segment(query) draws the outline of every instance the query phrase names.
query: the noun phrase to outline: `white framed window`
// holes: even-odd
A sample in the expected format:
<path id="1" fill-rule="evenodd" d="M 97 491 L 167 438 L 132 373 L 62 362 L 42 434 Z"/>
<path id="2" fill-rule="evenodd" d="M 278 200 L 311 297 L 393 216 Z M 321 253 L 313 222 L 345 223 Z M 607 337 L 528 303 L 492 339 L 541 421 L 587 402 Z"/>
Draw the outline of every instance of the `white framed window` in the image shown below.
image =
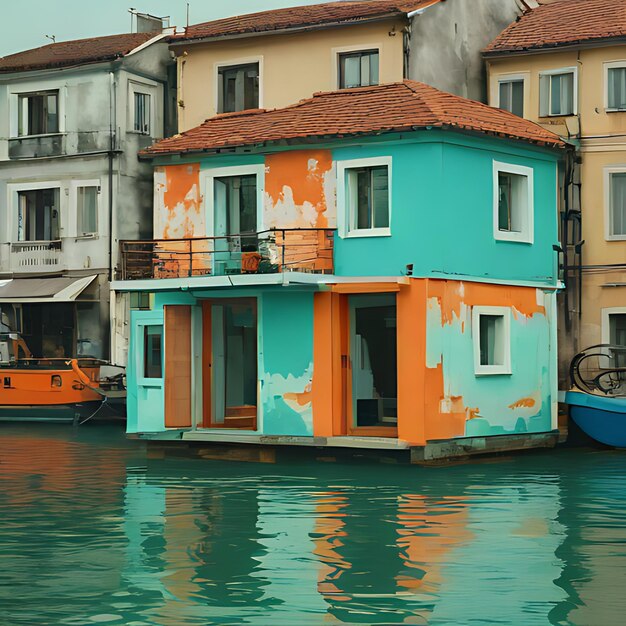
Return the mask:
<path id="1" fill-rule="evenodd" d="M 533 243 L 534 231 L 534 188 L 533 169 L 528 167 L 494 161 L 493 166 L 493 233 L 496 240 L 526 243 Z"/>
<path id="2" fill-rule="evenodd" d="M 101 179 L 92 179 L 88 180 L 70 180 L 68 222 L 67 237 L 87 237 L 92 238 L 97 236 L 100 230 L 101 208 L 105 199 L 106 191 L 102 186 Z"/>
<path id="3" fill-rule="evenodd" d="M 626 60 L 604 64 L 605 76 L 605 109 L 609 112 L 626 111 Z"/>
<path id="4" fill-rule="evenodd" d="M 47 90 L 27 93 L 21 93 L 17 95 L 18 105 L 18 114 L 17 135 L 21 137 L 26 136 L 33 136 L 59 133 L 59 90 Z"/>
<path id="5" fill-rule="evenodd" d="M 484 306 L 474 306 L 472 310 L 472 331 L 475 375 L 511 375 L 511 335 L 510 308 L 506 307 Z"/>
<path id="6" fill-rule="evenodd" d="M 8 229 L 11 243 L 30 241 L 56 241 L 62 238 L 65 225 L 63 216 L 66 206 L 65 195 L 62 191 L 63 185 L 61 181 L 45 181 L 30 183 L 7 183 Z"/>
<path id="7" fill-rule="evenodd" d="M 615 241 L 626 240 L 626 165 L 617 165 L 605 169 L 604 182 L 605 212 L 605 238 L 609 241 Z"/>
<path id="8" fill-rule="evenodd" d="M 541 117 L 556 116 L 565 116 L 577 114 L 577 68 L 571 67 L 554 70 L 544 71 L 539 74 L 540 104 L 540 109 L 539 113 Z"/>
<path id="9" fill-rule="evenodd" d="M 524 117 L 524 111 L 525 81 L 523 76 L 500 77 L 498 81 L 498 108 L 508 111 L 520 117 Z"/>
<path id="10" fill-rule="evenodd" d="M 622 346 L 626 347 L 626 307 L 612 307 L 602 309 L 602 343 Z M 626 367 L 626 353 L 621 353 L 616 355 L 614 367 Z"/>
<path id="11" fill-rule="evenodd" d="M 377 49 L 371 49 L 342 52 L 338 53 L 338 73 L 339 81 L 338 85 L 339 89 L 343 89 L 375 85 L 379 85 L 379 50 Z"/>
<path id="12" fill-rule="evenodd" d="M 138 133 L 147 135 L 151 135 L 151 94 L 134 91 L 134 119 L 133 130 Z"/>
<path id="13" fill-rule="evenodd" d="M 226 62 L 219 62 L 215 64 L 216 89 L 216 113 L 222 113 L 235 112 L 244 110 L 262 108 L 263 104 L 262 89 L 262 59 L 258 57 L 244 58 Z"/>
<path id="14" fill-rule="evenodd" d="M 337 192 L 339 233 L 341 237 L 391 236 L 391 217 L 392 201 L 391 197 L 392 181 L 392 157 L 376 157 L 342 161 L 337 162 Z"/>
<path id="15" fill-rule="evenodd" d="M 208 237 L 230 237 L 241 234 L 241 229 L 245 228 L 248 235 L 253 229 L 257 233 L 265 231 L 263 210 L 264 202 L 264 186 L 265 168 L 263 164 L 217 168 L 201 171 L 200 185 L 204 192 L 205 211 Z M 246 243 L 243 239 L 241 245 Z"/>
<path id="16" fill-rule="evenodd" d="M 156 107 L 158 88 L 156 83 L 152 84 L 141 82 L 134 80 L 129 80 L 128 85 L 128 111 L 127 130 L 133 133 L 155 137 L 160 133 L 156 128 L 157 124 L 157 114 Z"/>

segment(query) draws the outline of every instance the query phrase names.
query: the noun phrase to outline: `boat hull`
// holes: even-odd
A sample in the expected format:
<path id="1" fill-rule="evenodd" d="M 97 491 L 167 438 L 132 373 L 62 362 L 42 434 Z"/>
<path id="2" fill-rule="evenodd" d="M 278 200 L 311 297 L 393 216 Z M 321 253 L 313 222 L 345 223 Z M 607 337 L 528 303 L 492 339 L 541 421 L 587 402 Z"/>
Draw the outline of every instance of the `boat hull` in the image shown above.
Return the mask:
<path id="1" fill-rule="evenodd" d="M 583 432 L 593 439 L 606 445 L 618 448 L 626 448 L 626 398 L 611 398 L 576 392 L 567 392 L 565 402 L 570 406 L 570 416 Z"/>
<path id="2" fill-rule="evenodd" d="M 64 423 L 78 421 L 88 418 L 96 412 L 102 406 L 102 400 L 71 404 L 45 405 L 0 405 L 0 421 L 15 422 L 62 422 Z"/>

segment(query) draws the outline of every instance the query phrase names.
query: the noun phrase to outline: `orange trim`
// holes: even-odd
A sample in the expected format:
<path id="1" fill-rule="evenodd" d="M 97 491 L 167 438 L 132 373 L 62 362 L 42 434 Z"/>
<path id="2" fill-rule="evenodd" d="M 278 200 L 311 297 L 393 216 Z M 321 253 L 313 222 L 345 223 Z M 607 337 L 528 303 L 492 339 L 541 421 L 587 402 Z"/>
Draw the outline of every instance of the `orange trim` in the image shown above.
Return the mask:
<path id="1" fill-rule="evenodd" d="M 424 408 L 426 347 L 427 281 L 422 279 L 411 279 L 408 285 L 401 289 L 397 297 L 397 341 L 398 409 L 398 438 L 420 446 L 425 444 L 425 423 L 426 417 Z"/>
<path id="2" fill-rule="evenodd" d="M 371 282 L 373 283 L 342 283 L 331 285 L 331 292 L 339 294 L 359 294 L 396 292 L 400 291 L 400 283 L 387 283 L 383 282 L 377 283 Z"/>
<path id="3" fill-rule="evenodd" d="M 165 327 L 165 428 L 178 428 L 191 427 L 192 421 L 191 410 L 191 361 L 192 357 L 191 340 L 191 307 L 187 305 L 166 305 L 164 309 Z"/>
<path id="4" fill-rule="evenodd" d="M 211 301 L 202 301 L 202 363 L 202 405 L 203 409 L 202 416 L 202 426 L 206 428 L 211 427 L 212 417 L 212 398 L 211 394 L 212 388 L 211 380 L 212 356 L 212 338 L 211 307 Z"/>
<path id="5" fill-rule="evenodd" d="M 313 434 L 317 437 L 328 437 L 333 435 L 333 339 L 332 316 L 333 294 L 329 292 L 319 292 L 314 294 L 314 346 L 313 350 L 314 366 L 312 388 Z"/>

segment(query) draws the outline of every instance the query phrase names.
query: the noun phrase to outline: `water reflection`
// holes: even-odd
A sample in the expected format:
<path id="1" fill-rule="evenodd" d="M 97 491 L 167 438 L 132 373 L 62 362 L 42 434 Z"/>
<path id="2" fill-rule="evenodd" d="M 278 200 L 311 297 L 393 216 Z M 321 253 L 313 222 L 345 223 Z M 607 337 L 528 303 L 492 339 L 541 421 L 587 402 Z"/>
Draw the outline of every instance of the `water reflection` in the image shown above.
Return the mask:
<path id="1" fill-rule="evenodd" d="M 35 436 L 28 429 L 2 428 L 0 439 L 0 624 L 106 624 L 179 626 L 197 624 L 312 625 L 343 624 L 622 624 L 626 604 L 621 591 L 626 583 L 626 491 L 622 490 L 626 454 L 565 451 L 438 469 L 307 464 L 259 465 L 155 457 L 111 428 L 37 427 Z"/>

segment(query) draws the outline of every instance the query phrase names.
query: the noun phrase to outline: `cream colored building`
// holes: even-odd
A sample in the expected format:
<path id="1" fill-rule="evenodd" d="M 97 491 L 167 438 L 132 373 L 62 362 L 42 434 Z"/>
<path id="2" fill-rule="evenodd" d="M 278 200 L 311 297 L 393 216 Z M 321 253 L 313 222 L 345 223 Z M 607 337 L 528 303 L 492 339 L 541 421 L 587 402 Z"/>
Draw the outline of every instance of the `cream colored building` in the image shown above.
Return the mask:
<path id="1" fill-rule="evenodd" d="M 292 104 L 317 92 L 413 79 L 462 96 L 484 101 L 486 95 L 481 49 L 528 6 L 537 4 L 532 0 L 404 0 L 362 0 L 351 2 L 335 2 L 267 11 L 190 26 L 181 34 L 171 39 L 171 48 L 178 59 L 178 115 L 180 131 L 189 130 L 215 114 L 254 108 L 272 109 Z"/>
<path id="2" fill-rule="evenodd" d="M 616 32 L 621 27 L 615 19 L 616 4 L 626 9 L 626 0 L 560 0 L 529 12 L 503 32 L 485 51 L 489 85 L 489 104 L 507 109 L 558 133 L 577 147 L 576 158 L 563 170 L 562 241 L 565 247 L 567 290 L 562 296 L 561 361 L 563 374 L 575 352 L 598 343 L 626 344 L 626 32 Z"/>

